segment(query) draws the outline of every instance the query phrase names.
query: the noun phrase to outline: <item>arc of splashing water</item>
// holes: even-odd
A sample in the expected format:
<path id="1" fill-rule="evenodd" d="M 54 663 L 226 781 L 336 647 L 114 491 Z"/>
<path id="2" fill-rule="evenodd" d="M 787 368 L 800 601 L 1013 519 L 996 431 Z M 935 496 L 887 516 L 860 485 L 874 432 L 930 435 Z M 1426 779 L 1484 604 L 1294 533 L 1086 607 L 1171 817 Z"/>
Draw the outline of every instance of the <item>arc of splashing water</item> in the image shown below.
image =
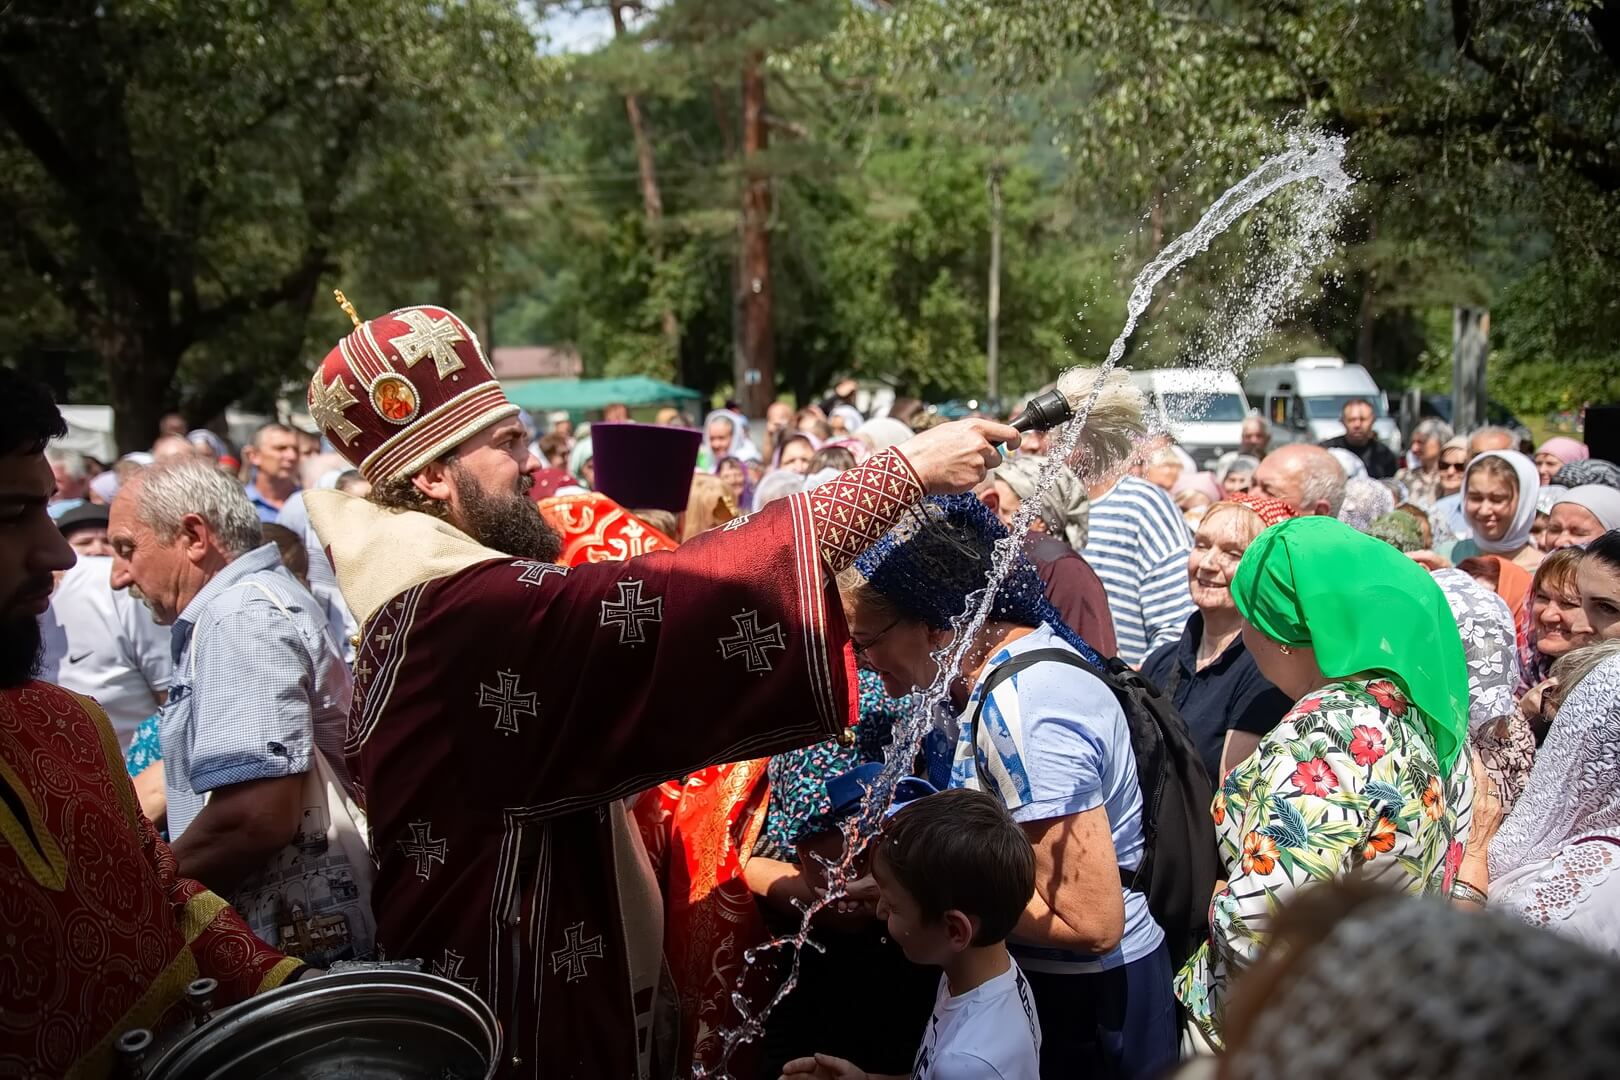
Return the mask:
<path id="1" fill-rule="evenodd" d="M 827 892 L 810 906 L 801 905 L 802 919 L 798 932 L 771 940 L 744 954 L 750 968 L 760 953 L 784 948 L 793 950 L 789 975 L 760 1011 L 752 1014 L 740 980 L 729 998 L 740 1019 L 735 1027 L 722 1030 L 723 1047 L 717 1075 L 695 1065 L 693 1080 L 729 1076 L 729 1062 L 737 1047 L 762 1035 L 769 1014 L 796 986 L 803 947 L 823 948 L 809 936 L 814 915 L 843 893 L 862 841 L 876 833 L 896 783 L 909 768 L 934 713 L 949 693 L 950 673 L 956 671 L 987 620 L 993 599 L 1019 552 L 1044 492 L 1073 452 L 1106 378 L 1123 356 L 1125 347 L 1159 284 L 1243 216 L 1277 192 L 1301 181 L 1316 180 L 1324 186 L 1325 202 L 1308 215 L 1303 230 L 1321 243 L 1307 243 L 1296 252 L 1300 272 L 1320 260 L 1352 181 L 1342 168 L 1343 139 L 1302 131 L 1289 138 L 1290 147 L 1264 161 L 1210 205 L 1195 226 L 1169 244 L 1137 275 L 1128 298 L 1126 322 L 1112 345 L 1089 397 L 1061 430 L 1038 477 L 1035 496 L 1024 500 L 1006 537 L 997 542 L 984 589 L 970 596 L 964 612 L 954 622 L 952 639 L 933 655 L 940 673 L 920 699 L 889 747 L 883 769 L 867 790 L 856 815 L 844 822 L 844 855 L 837 861 L 821 859 L 826 872 Z M 1280 275 L 1267 283 L 1278 294 L 1265 297 L 1262 309 L 1277 313 L 1298 290 L 1302 274 Z M 1249 319 L 1239 332 L 1257 340 L 1268 327 Z M 1234 342 L 1238 356 L 1249 342 Z"/>

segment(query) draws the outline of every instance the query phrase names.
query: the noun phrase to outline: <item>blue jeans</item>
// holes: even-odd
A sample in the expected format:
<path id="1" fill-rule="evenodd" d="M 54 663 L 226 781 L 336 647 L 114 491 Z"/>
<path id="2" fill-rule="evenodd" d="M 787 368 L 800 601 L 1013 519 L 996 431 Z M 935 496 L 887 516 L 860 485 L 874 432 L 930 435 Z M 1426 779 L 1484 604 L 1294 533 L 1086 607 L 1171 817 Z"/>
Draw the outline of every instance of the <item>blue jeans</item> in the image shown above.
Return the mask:
<path id="1" fill-rule="evenodd" d="M 1103 1080 L 1148 1080 L 1168 1074 L 1178 1060 L 1178 1011 L 1171 984 L 1172 974 L 1167 947 L 1162 944 L 1155 952 L 1115 969 L 1099 973 L 1061 974 L 1025 971 L 1033 992 L 1042 1031 L 1041 1080 Z"/>

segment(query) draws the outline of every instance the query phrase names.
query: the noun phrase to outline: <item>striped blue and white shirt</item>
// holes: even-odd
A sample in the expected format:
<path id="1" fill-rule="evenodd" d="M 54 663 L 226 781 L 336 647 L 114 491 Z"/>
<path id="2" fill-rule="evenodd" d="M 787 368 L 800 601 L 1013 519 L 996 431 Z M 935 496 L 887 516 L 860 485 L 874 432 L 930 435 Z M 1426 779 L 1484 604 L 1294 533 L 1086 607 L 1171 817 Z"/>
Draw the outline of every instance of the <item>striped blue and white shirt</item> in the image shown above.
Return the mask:
<path id="1" fill-rule="evenodd" d="M 1128 869 L 1139 867 L 1145 849 L 1141 793 L 1128 723 L 1116 697 L 1100 679 L 1061 663 L 1037 663 L 1004 679 L 984 699 L 985 678 L 979 679 L 955 725 L 957 736 L 950 786 L 992 791 L 1020 824 L 1067 817 L 1102 807 L 1108 820 L 1117 866 Z M 1025 970 L 1063 974 L 1096 973 L 1129 964 L 1154 952 L 1165 939 L 1142 893 L 1122 887 L 1125 921 L 1121 943 L 1104 956 L 1014 942 L 1008 943 L 1017 961 Z M 984 666 L 985 675 L 1017 656 L 1040 649 L 1074 650 L 1047 624 L 998 650 Z M 983 700 L 977 746 L 972 741 L 972 714 Z M 1110 864 L 1107 878 L 1115 883 L 1118 872 Z"/>
<path id="2" fill-rule="evenodd" d="M 1111 491 L 1090 503 L 1090 532 L 1083 555 L 1104 584 L 1115 626 L 1119 657 L 1131 665 L 1140 665 L 1157 647 L 1177 640 L 1194 609 L 1188 586 L 1187 561 L 1191 546 L 1189 530 L 1172 499 L 1162 488 L 1139 478 L 1126 475 Z"/>

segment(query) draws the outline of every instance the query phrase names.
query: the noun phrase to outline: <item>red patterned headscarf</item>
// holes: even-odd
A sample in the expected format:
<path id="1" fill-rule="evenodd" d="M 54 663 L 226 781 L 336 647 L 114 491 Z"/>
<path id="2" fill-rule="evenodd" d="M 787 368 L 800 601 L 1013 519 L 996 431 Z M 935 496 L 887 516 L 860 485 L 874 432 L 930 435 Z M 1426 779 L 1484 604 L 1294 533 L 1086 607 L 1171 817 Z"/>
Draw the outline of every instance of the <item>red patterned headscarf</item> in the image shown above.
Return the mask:
<path id="1" fill-rule="evenodd" d="M 1290 505 L 1275 499 L 1246 492 L 1227 494 L 1222 502 L 1241 505 L 1255 512 L 1268 527 L 1299 516 L 1297 511 Z"/>

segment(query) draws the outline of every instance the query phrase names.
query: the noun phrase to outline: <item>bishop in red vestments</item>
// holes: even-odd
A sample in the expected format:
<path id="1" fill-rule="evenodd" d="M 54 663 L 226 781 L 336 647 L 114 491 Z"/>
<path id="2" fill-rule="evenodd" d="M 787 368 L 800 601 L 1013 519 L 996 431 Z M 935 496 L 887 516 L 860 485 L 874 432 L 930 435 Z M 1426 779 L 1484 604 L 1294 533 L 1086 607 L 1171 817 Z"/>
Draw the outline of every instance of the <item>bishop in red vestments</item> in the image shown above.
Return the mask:
<path id="1" fill-rule="evenodd" d="M 310 415 L 374 486 L 368 500 L 326 491 L 306 495 L 313 526 L 331 555 L 345 599 L 363 626 L 356 662 L 348 760 L 366 801 L 379 872 L 372 891 L 380 945 L 393 957 L 417 957 L 486 998 L 502 1022 L 504 1074 L 584 1079 L 649 1077 L 668 1070 L 671 996 L 662 992 L 661 901 L 644 849 L 626 813 L 625 798 L 668 779 L 715 763 L 761 757 L 831 737 L 853 720 L 853 657 L 832 577 L 930 491 L 965 490 L 977 482 L 1013 429 L 980 420 L 939 427 L 811 493 L 797 495 L 670 551 L 568 568 L 555 564 L 559 541 L 524 495 L 532 461 L 519 423 L 471 329 L 445 308 L 412 306 L 361 324 L 330 353 L 309 386 Z M 379 385 L 417 404 L 408 418 L 398 419 L 378 398 Z"/>
<path id="2" fill-rule="evenodd" d="M 216 1004 L 230 1004 L 296 976 L 304 967 L 260 942 L 224 900 L 178 874 L 175 858 L 141 812 L 108 718 L 94 701 L 32 678 L 41 640 L 37 618 L 50 598 L 53 572 L 70 568 L 75 557 L 45 510 L 55 484 L 42 452 L 46 440 L 67 430 L 45 390 L 0 368 L 0 608 L 0 1077 L 101 1077 L 112 1072 L 116 1038 L 132 1028 L 158 1029 L 185 1019 L 185 986 L 201 975 L 219 980 Z"/>

